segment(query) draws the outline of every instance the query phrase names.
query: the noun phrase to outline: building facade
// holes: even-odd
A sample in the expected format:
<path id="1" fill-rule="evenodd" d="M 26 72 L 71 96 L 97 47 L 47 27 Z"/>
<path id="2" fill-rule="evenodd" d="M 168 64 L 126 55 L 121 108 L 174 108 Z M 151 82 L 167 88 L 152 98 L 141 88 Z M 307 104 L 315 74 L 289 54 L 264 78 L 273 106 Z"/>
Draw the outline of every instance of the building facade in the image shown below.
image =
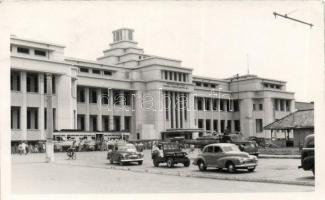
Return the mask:
<path id="1" fill-rule="evenodd" d="M 163 139 L 168 137 L 183 136 L 187 138 L 195 138 L 202 135 L 224 132 L 240 132 L 246 137 L 252 136 L 269 137 L 269 131 L 262 130 L 264 126 L 294 111 L 294 93 L 286 91 L 286 82 L 263 78 L 253 75 L 235 76 L 231 78 L 219 79 L 196 76 L 192 74 L 193 70 L 182 66 L 180 60 L 173 59 L 146 54 L 133 39 L 133 29 L 123 28 L 113 32 L 113 41 L 108 49 L 104 50 L 102 56 L 93 61 L 65 57 L 63 45 L 24 39 L 12 36 L 10 48 L 11 54 L 11 117 L 12 141 L 34 141 L 45 140 L 46 136 L 47 88 L 46 75 L 51 74 L 52 80 L 53 124 L 57 135 L 63 134 L 64 130 L 71 136 L 85 136 L 94 138 L 95 134 L 101 134 L 105 137 L 122 136 L 129 139 Z"/>

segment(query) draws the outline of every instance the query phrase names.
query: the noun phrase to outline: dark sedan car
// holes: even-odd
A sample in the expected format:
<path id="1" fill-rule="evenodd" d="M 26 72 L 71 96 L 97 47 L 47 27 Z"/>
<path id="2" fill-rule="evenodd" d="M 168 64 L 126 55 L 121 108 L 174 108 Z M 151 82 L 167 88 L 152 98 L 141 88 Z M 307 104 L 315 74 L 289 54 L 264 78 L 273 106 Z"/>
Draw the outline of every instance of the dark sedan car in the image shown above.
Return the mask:
<path id="1" fill-rule="evenodd" d="M 312 170 L 313 174 L 315 173 L 314 156 L 314 134 L 310 135 L 309 135 L 305 138 L 304 145 L 301 152 L 301 166 L 298 166 L 298 168 L 302 168 L 305 170 Z"/>
<path id="2" fill-rule="evenodd" d="M 111 164 L 116 163 L 120 163 L 118 164 L 123 165 L 124 163 L 128 163 L 135 162 L 139 164 L 140 165 L 142 165 L 143 161 L 143 153 L 137 151 L 135 146 L 132 144 L 127 143 L 123 143 L 121 144 L 115 144 L 113 148 L 114 149 L 110 149 L 107 154 L 107 159 L 109 159 Z"/>

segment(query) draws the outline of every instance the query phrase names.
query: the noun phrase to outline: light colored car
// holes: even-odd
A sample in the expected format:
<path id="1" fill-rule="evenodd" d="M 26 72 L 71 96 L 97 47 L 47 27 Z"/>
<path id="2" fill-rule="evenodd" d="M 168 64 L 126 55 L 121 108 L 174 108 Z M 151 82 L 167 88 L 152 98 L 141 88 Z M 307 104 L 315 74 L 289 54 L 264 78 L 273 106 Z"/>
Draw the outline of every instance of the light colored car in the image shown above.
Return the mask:
<path id="1" fill-rule="evenodd" d="M 228 172 L 232 173 L 239 169 L 246 169 L 250 172 L 254 171 L 257 165 L 257 157 L 249 154 L 245 152 L 241 152 L 237 145 L 229 143 L 214 143 L 216 144 L 211 144 L 204 147 L 202 152 L 195 159 L 193 163 L 194 165 L 198 165 L 199 171 L 206 171 L 207 167 L 211 167 L 219 169 L 223 169 L 226 168 Z"/>

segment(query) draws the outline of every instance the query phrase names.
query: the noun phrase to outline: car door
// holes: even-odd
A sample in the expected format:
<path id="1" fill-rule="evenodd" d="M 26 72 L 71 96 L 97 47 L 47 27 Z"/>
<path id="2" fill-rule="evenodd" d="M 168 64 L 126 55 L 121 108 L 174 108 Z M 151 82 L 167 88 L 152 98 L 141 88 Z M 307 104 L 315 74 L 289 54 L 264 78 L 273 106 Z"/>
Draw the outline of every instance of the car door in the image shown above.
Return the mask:
<path id="1" fill-rule="evenodd" d="M 209 166 L 211 166 L 213 161 L 214 152 L 213 151 L 213 146 L 209 146 L 205 148 L 204 151 L 204 157 L 206 161 L 206 165 Z"/>
<path id="2" fill-rule="evenodd" d="M 213 149 L 213 154 L 211 160 L 211 165 L 216 166 L 218 166 L 218 161 L 222 156 L 223 158 L 223 153 L 221 148 L 218 146 L 214 146 Z"/>

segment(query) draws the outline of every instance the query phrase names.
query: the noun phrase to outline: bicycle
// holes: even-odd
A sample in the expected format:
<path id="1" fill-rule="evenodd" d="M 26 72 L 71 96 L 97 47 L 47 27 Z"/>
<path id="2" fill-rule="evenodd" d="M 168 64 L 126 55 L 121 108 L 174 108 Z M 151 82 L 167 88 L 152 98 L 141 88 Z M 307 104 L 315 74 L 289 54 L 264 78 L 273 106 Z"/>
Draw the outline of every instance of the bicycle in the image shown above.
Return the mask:
<path id="1" fill-rule="evenodd" d="M 75 160 L 76 158 L 75 148 L 69 148 L 67 151 L 67 153 L 68 159 L 72 159 Z"/>

